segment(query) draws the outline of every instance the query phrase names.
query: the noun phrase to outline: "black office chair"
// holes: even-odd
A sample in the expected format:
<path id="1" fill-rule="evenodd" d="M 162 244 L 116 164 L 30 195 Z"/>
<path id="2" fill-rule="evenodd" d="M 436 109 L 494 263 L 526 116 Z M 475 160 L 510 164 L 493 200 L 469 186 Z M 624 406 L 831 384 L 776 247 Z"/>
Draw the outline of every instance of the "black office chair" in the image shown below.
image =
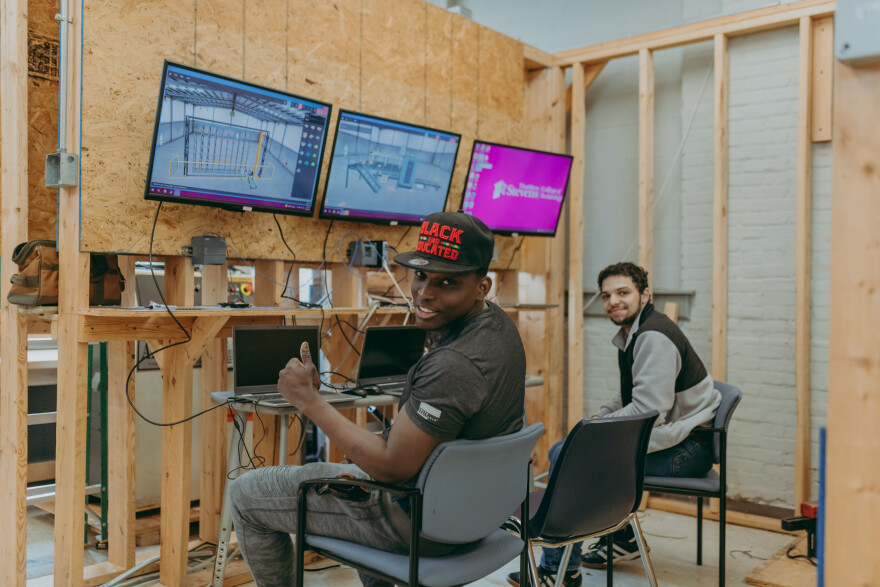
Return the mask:
<path id="1" fill-rule="evenodd" d="M 561 587 L 574 543 L 598 536 L 609 535 L 607 585 L 613 585 L 613 539 L 611 534 L 629 524 L 634 530 L 647 577 L 651 585 L 656 587 L 657 583 L 636 514 L 641 500 L 645 461 L 650 433 L 659 412 L 653 410 L 644 414 L 625 417 L 581 420 L 570 432 L 552 469 L 546 490 L 531 493 L 530 507 L 534 512 L 527 525 L 531 582 L 533 586 L 541 585 L 537 576 L 537 564 L 531 546 L 565 547 L 556 584 Z"/>
<path id="2" fill-rule="evenodd" d="M 305 548 L 392 583 L 431 587 L 447 587 L 466 584 L 490 574 L 519 556 L 521 572 L 527 570 L 526 539 L 500 528 L 518 506 L 528 516 L 529 467 L 532 449 L 545 429 L 539 422 L 510 435 L 482 440 L 457 440 L 440 444 L 425 463 L 414 487 L 401 487 L 355 479 L 348 483 L 406 496 L 409 500 L 412 526 L 409 554 L 390 553 L 343 540 L 305 533 L 307 512 L 306 493 L 309 488 L 329 482 L 346 483 L 339 479 L 309 481 L 301 484 L 299 493 L 297 537 L 305 537 L 296 541 L 296 585 L 303 585 L 303 565 Z M 426 557 L 419 554 L 419 536 L 438 542 L 463 545 L 449 554 L 437 557 Z"/>
<path id="3" fill-rule="evenodd" d="M 684 495 L 697 496 L 697 564 L 702 566 L 702 513 L 704 497 L 714 497 L 719 499 L 719 587 L 723 587 L 725 583 L 726 490 L 726 459 L 727 433 L 732 414 L 742 397 L 742 392 L 736 387 L 726 383 L 714 381 L 715 388 L 721 393 L 722 400 L 715 417 L 712 427 L 699 427 L 697 430 L 713 434 L 713 461 L 720 466 L 718 471 L 712 470 L 703 478 L 683 478 L 647 476 L 644 483 L 645 491 Z"/>

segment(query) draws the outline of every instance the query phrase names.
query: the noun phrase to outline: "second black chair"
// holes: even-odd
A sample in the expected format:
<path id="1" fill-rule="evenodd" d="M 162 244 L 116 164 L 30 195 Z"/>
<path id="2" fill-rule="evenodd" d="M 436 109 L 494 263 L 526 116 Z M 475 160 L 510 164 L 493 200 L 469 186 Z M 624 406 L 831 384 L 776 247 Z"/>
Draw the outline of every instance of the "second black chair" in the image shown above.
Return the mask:
<path id="1" fill-rule="evenodd" d="M 551 472 L 546 490 L 531 494 L 531 515 L 528 525 L 531 585 L 540 585 L 532 546 L 566 547 L 559 568 L 566 569 L 574 543 L 611 533 L 630 524 L 634 530 L 646 574 L 652 587 L 657 584 L 636 514 L 641 500 L 648 441 L 658 412 L 653 410 L 645 414 L 627 417 L 581 420 L 569 433 Z M 607 584 L 613 585 L 613 550 L 609 548 Z M 558 572 L 556 585 L 561 587 L 565 572 Z"/>

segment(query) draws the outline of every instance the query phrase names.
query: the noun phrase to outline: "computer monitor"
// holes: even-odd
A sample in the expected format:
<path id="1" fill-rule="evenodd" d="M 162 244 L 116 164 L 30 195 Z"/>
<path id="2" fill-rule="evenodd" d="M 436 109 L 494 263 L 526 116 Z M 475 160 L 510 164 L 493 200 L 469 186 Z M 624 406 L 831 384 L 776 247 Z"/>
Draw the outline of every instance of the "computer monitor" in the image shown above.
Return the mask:
<path id="1" fill-rule="evenodd" d="M 386 119 L 350 111 L 340 110 L 320 214 L 320 218 L 364 221 L 385 224 L 419 224 L 427 215 L 444 210 L 460 141 L 459 134 Z"/>
<path id="2" fill-rule="evenodd" d="M 325 103 L 171 62 L 165 61 L 158 100 L 145 194 L 145 199 L 215 206 L 236 210 L 257 210 L 307 216 L 313 215 L 317 187 L 331 106 Z"/>
<path id="3" fill-rule="evenodd" d="M 494 233 L 507 235 L 522 235 L 555 236 L 572 164 L 571 156 L 480 141 L 475 140 L 461 207 L 462 211 L 480 218 Z"/>

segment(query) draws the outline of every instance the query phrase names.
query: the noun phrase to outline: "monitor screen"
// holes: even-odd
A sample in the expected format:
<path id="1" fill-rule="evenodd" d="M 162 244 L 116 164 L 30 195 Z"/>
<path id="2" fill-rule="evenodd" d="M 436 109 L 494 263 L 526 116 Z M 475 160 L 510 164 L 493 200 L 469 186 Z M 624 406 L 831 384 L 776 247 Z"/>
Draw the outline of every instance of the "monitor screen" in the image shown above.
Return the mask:
<path id="1" fill-rule="evenodd" d="M 308 342 L 312 357 L 319 358 L 320 340 L 318 326 L 276 326 L 237 326 L 233 328 L 233 352 L 234 384 L 235 390 L 247 392 L 274 391 L 278 383 L 279 373 L 292 357 L 300 358 L 300 349 L 303 342 Z"/>
<path id="2" fill-rule="evenodd" d="M 161 82 L 145 195 L 146 199 L 218 206 L 236 210 L 257 210 L 309 216 L 313 213 L 317 186 L 331 105 L 166 61 Z"/>
<path id="3" fill-rule="evenodd" d="M 548 236 L 555 235 L 568 182 L 572 161 L 572 156 L 537 151 L 475 140 L 461 208 L 464 212 L 479 217 L 494 233 Z"/>
<path id="4" fill-rule="evenodd" d="M 428 214 L 444 211 L 461 135 L 342 110 L 339 116 L 320 216 L 326 218 L 365 221 L 386 224 L 419 224 Z"/>
<path id="5" fill-rule="evenodd" d="M 378 326 L 376 327 L 367 327 L 358 369 L 357 379 L 358 385 L 370 385 L 405 378 L 411 367 L 417 363 L 424 353 L 427 331 L 416 326 Z"/>

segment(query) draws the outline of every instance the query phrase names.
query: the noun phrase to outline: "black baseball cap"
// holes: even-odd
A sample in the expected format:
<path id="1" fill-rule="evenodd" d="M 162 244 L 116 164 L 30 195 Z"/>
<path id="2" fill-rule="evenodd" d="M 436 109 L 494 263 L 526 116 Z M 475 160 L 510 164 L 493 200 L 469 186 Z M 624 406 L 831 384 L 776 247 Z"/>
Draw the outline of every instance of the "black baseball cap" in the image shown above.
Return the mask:
<path id="1" fill-rule="evenodd" d="M 490 229 L 480 220 L 474 216 L 459 212 L 443 212 L 431 214 L 422 222 L 416 251 L 402 253 L 395 256 L 394 261 L 400 265 L 408 268 L 430 272 L 447 273 L 465 273 L 488 268 L 491 262 L 494 250 L 494 236 Z"/>

